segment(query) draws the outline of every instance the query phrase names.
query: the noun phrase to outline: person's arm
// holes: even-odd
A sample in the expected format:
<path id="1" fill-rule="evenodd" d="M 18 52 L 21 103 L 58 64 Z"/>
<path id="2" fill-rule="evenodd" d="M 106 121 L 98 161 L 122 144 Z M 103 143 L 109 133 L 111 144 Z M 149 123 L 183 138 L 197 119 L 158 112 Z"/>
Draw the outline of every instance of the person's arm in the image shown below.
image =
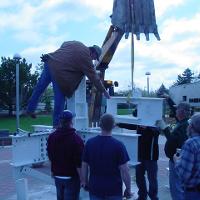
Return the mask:
<path id="1" fill-rule="evenodd" d="M 123 128 L 131 130 L 136 130 L 138 126 L 139 125 L 130 124 L 120 123 L 116 123 L 116 126 L 120 127 L 118 128 Z"/>
<path id="2" fill-rule="evenodd" d="M 95 70 L 95 69 L 92 63 L 88 63 L 88 65 L 87 66 L 83 66 L 82 69 L 83 72 L 95 86 L 99 91 L 103 93 L 106 98 L 110 98 L 110 96 L 106 90 L 99 76 Z"/>
<path id="3" fill-rule="evenodd" d="M 126 188 L 124 194 L 126 198 L 131 198 L 132 195 L 131 190 L 131 178 L 128 165 L 127 162 L 126 163 L 119 166 L 120 171 L 122 179 L 122 180 L 124 183 Z"/>
<path id="4" fill-rule="evenodd" d="M 181 153 L 180 158 L 175 160 L 175 169 L 180 178 L 184 183 L 188 181 L 191 177 L 193 173 L 193 169 L 194 165 L 193 165 L 195 161 L 193 148 L 191 146 L 189 141 L 186 141 L 186 142 L 182 149 Z"/>
<path id="5" fill-rule="evenodd" d="M 82 179 L 81 168 L 76 168 L 78 174 L 80 178 L 80 181 L 82 181 Z"/>
<path id="6" fill-rule="evenodd" d="M 87 185 L 88 183 L 88 167 L 89 167 L 87 163 L 83 161 L 82 163 L 81 174 L 81 185 L 84 189 Z"/>
<path id="7" fill-rule="evenodd" d="M 80 182 L 82 179 L 81 172 L 82 156 L 84 147 L 84 143 L 82 139 L 78 136 L 76 136 L 76 141 L 74 150 L 73 154 L 74 154 L 73 160 L 74 158 L 74 162 L 76 165 L 76 170 L 80 178 Z"/>

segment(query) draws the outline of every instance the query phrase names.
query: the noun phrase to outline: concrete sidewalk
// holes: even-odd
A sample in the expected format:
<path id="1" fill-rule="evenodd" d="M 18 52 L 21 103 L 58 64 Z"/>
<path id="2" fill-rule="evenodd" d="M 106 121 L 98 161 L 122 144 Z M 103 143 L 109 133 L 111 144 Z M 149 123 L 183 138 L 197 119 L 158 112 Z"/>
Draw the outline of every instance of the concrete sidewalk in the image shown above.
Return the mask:
<path id="1" fill-rule="evenodd" d="M 10 164 L 12 156 L 11 153 L 11 147 L 0 147 L 0 200 L 15 200 L 17 199 L 15 186 L 15 180 L 13 179 L 12 172 L 12 167 Z M 55 200 L 56 198 L 56 191 L 54 186 L 50 185 L 47 184 L 36 179 L 29 177 L 27 177 L 28 181 L 28 190 L 29 200 Z M 165 186 L 168 185 L 168 179 L 166 167 L 168 166 L 168 159 L 165 157 L 163 149 L 164 148 L 165 138 L 161 135 L 159 141 L 160 155 L 160 160 L 158 161 L 159 169 L 158 175 L 159 187 L 159 199 L 162 200 L 170 200 L 171 198 L 169 193 L 169 189 Z M 135 182 L 135 170 L 131 168 L 132 184 L 132 189 L 135 194 L 137 194 L 137 188 Z M 86 200 L 88 199 L 88 195 L 85 191 L 81 191 L 82 200 Z M 49 164 L 45 163 L 44 167 L 39 170 L 43 170 L 41 171 L 49 170 Z"/>

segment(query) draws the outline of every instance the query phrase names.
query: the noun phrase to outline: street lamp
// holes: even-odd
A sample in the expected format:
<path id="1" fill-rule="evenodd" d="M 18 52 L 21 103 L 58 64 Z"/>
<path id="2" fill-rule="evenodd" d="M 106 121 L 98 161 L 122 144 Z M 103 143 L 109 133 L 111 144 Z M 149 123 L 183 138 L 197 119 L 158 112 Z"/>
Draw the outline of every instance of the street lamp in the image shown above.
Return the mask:
<path id="1" fill-rule="evenodd" d="M 149 76 L 152 74 L 150 72 L 146 72 L 145 74 L 147 77 L 147 91 L 149 97 Z"/>
<path id="2" fill-rule="evenodd" d="M 20 54 L 16 53 L 17 54 L 14 54 L 13 58 L 16 62 L 16 131 L 18 134 L 19 130 L 19 62 L 21 58 Z"/>

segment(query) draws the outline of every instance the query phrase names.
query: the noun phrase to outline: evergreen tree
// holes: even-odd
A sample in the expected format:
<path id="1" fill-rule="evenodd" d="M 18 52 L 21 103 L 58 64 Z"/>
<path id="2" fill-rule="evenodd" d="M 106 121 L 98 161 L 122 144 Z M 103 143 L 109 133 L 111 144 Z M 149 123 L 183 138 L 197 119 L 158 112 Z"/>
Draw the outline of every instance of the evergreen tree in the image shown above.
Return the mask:
<path id="1" fill-rule="evenodd" d="M 194 78 L 193 74 L 194 76 L 194 73 L 188 68 L 187 69 L 186 68 L 182 74 L 181 76 L 179 73 L 177 80 L 174 85 L 179 85 L 184 84 L 191 83 Z"/>

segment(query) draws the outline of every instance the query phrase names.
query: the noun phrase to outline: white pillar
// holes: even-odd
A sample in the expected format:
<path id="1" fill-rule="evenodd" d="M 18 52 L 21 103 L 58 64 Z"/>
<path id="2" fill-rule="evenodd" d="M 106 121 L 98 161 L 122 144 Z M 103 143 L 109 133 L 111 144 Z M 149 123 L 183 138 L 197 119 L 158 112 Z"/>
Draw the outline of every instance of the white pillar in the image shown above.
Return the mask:
<path id="1" fill-rule="evenodd" d="M 28 188 L 27 179 L 23 178 L 24 179 L 20 179 L 16 180 L 16 186 L 17 196 L 17 200 L 28 200 Z"/>

